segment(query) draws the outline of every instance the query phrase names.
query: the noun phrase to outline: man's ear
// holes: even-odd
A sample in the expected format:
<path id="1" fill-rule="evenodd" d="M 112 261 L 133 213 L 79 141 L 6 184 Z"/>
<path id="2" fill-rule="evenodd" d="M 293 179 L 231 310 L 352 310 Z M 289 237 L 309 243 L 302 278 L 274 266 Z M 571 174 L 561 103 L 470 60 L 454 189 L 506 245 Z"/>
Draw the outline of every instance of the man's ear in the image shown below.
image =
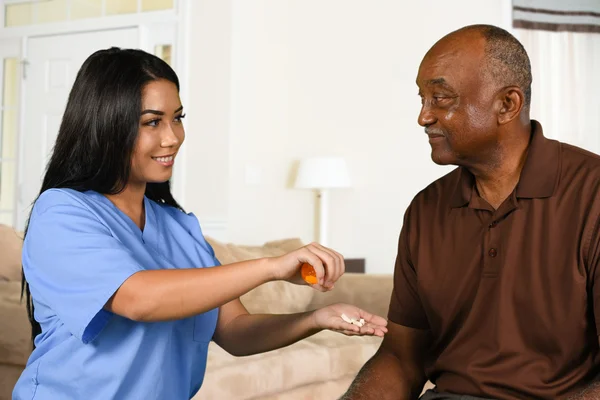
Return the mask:
<path id="1" fill-rule="evenodd" d="M 525 103 L 525 96 L 523 92 L 519 87 L 512 86 L 504 89 L 499 95 L 500 108 L 498 111 L 498 124 L 501 125 L 507 124 L 516 118 L 518 118 Z"/>

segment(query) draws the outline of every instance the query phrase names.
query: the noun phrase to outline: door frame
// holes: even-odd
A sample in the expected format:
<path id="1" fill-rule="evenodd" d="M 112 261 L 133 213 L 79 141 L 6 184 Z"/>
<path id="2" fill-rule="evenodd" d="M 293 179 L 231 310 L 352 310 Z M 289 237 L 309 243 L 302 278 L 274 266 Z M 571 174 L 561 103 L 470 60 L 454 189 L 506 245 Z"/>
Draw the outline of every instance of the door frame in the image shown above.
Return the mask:
<path id="1" fill-rule="evenodd" d="M 19 193 L 18 180 L 18 174 L 19 164 L 21 157 L 19 153 L 20 149 L 21 129 L 22 122 L 21 119 L 22 115 L 21 111 L 23 108 L 21 101 L 22 86 L 22 78 L 17 83 L 17 99 L 16 110 L 17 120 L 16 118 L 17 140 L 15 157 L 12 161 L 16 169 L 17 174 L 16 181 L 17 185 L 14 189 L 13 202 L 15 209 L 11 211 L 13 212 L 11 224 L 16 227 L 17 222 Z M 20 39 L 8 38 L 0 38 L 0 90 L 3 90 L 4 66 L 3 60 L 7 58 L 15 58 L 19 60 L 22 59 L 22 45 Z M 3 116 L 0 112 L 0 127 L 3 123 Z M 16 71 L 20 77 L 21 75 L 21 70 Z M 7 211 L 0 209 L 0 213 L 4 213 Z M 0 162 L 2 162 L 2 156 L 0 153 Z M 2 136 L 0 136 L 0 140 L 2 140 Z"/>
<path id="2" fill-rule="evenodd" d="M 26 97 L 23 70 L 27 58 L 28 40 L 32 38 L 90 32 L 98 32 L 126 28 L 137 28 L 139 32 L 139 48 L 152 53 L 154 45 L 170 43 L 163 40 L 170 40 L 173 55 L 172 64 L 182 84 L 180 88 L 180 97 L 184 106 L 189 103 L 188 81 L 189 73 L 187 53 L 186 49 L 189 43 L 190 31 L 191 0 L 175 0 L 173 9 L 169 10 L 153 11 L 102 17 L 71 21 L 5 28 L 0 29 L 0 41 L 15 41 L 20 42 L 21 59 L 19 88 L 17 161 L 16 214 L 14 220 L 16 229 L 23 230 L 26 222 L 21 215 L 30 205 L 23 204 L 23 164 L 24 142 L 23 121 L 26 116 L 24 106 Z M 179 168 L 174 168 L 172 191 L 174 196 L 180 204 L 185 205 L 185 184 L 186 146 L 182 146 L 178 154 Z M 0 10 L 0 21 L 4 21 L 4 6 Z"/>

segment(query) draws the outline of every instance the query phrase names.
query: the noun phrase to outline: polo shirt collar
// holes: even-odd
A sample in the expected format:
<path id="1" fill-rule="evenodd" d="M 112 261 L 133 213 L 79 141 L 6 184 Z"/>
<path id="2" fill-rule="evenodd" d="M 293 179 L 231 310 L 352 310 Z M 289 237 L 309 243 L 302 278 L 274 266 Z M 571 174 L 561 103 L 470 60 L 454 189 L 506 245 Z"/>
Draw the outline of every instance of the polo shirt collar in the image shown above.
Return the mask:
<path id="1" fill-rule="evenodd" d="M 551 197 L 554 191 L 558 181 L 560 165 L 560 143 L 554 140 L 551 140 L 544 137 L 542 128 L 539 122 L 531 120 L 532 132 L 526 161 L 521 174 L 519 182 L 516 188 L 516 198 L 544 198 Z M 464 206 L 469 203 L 474 189 L 475 180 L 473 175 L 464 167 L 460 167 L 460 172 L 450 205 L 455 208 Z"/>

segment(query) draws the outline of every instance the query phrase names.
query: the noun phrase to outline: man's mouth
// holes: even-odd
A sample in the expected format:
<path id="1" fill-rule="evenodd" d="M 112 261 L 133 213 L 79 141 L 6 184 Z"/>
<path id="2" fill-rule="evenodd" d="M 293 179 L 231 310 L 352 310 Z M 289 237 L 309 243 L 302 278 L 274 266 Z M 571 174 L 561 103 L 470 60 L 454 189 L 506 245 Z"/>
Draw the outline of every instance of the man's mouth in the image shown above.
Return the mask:
<path id="1" fill-rule="evenodd" d="M 445 137 L 443 133 L 439 131 L 425 129 L 425 133 L 428 135 L 430 143 L 432 141 L 436 141 L 444 138 Z"/>

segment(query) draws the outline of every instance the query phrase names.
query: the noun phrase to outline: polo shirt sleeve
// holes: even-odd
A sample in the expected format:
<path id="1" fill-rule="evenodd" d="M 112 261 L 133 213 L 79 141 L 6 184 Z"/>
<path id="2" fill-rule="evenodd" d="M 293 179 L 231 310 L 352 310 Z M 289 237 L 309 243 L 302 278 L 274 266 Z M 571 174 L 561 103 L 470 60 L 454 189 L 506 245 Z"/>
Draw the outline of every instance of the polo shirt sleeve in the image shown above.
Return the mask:
<path id="1" fill-rule="evenodd" d="M 126 279 L 143 268 L 138 264 L 131 253 L 121 242 L 111 235 L 110 231 L 93 212 L 71 194 L 58 190 L 51 190 L 43 193 L 34 206 L 23 248 L 23 267 L 34 301 L 42 303 L 48 307 L 75 337 L 86 343 L 95 339 L 114 314 L 102 308 Z"/>
<path id="2" fill-rule="evenodd" d="M 394 273 L 394 285 L 388 315 L 389 320 L 397 324 L 408 327 L 418 329 L 429 329 L 429 324 L 418 293 L 418 288 L 417 271 L 411 260 L 409 239 L 411 228 L 411 207 L 409 207 L 405 213 L 404 220 L 400 235 L 397 255 Z"/>
<path id="3" fill-rule="evenodd" d="M 600 216 L 595 220 L 594 229 L 589 236 L 588 242 L 589 244 L 587 249 L 588 253 L 588 283 L 591 290 L 592 301 L 597 335 L 600 337 Z"/>

